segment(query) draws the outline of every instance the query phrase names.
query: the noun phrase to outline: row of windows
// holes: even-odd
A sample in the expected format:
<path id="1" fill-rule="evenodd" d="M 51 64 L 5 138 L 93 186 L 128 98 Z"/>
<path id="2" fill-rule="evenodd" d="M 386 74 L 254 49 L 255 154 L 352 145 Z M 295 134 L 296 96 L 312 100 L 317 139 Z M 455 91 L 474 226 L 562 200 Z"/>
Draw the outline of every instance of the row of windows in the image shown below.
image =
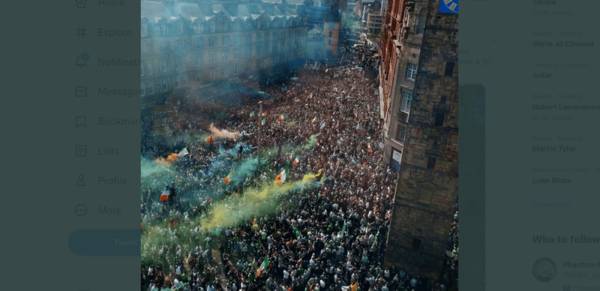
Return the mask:
<path id="1" fill-rule="evenodd" d="M 401 98 L 400 111 L 406 113 L 410 113 L 410 110 L 412 102 L 414 98 L 414 91 L 410 89 L 406 88 L 401 88 L 401 92 L 400 97 Z M 440 104 L 445 104 L 447 99 L 447 96 L 441 96 L 439 105 Z M 440 108 L 442 107 L 437 106 Z"/>
<path id="2" fill-rule="evenodd" d="M 194 48 L 201 49 L 206 47 L 210 48 L 221 47 L 234 47 L 251 46 L 266 43 L 279 47 L 295 46 L 299 46 L 304 38 L 303 34 L 293 32 L 288 34 L 274 34 L 256 35 L 252 34 L 240 35 L 228 35 L 191 38 L 179 38 L 175 40 L 151 42 L 143 43 L 142 50 L 145 51 L 160 51 L 171 50 L 169 51 L 184 50 Z"/>
<path id="3" fill-rule="evenodd" d="M 153 23 L 147 19 L 143 19 L 141 27 L 141 37 L 158 36 L 174 36 L 186 34 L 217 33 L 241 31 L 270 30 L 270 29 L 301 28 L 304 24 L 298 19 L 294 19 L 290 21 L 276 21 L 272 23 L 265 21 L 244 22 L 214 21 L 203 23 L 191 23 L 187 21 L 178 21 L 170 23 L 163 22 Z"/>
<path id="4" fill-rule="evenodd" d="M 417 65 L 413 63 L 407 63 L 405 73 L 405 79 L 409 80 L 410 81 L 414 81 L 416 80 L 417 72 Z M 448 77 L 452 77 L 454 73 L 455 62 L 446 62 L 444 72 L 444 76 Z"/>
<path id="5" fill-rule="evenodd" d="M 401 101 L 399 108 L 399 112 L 398 116 L 409 116 L 410 114 L 413 98 L 414 100 L 414 94 L 413 90 L 406 88 L 401 88 L 399 97 Z M 407 63 L 406 68 L 405 75 L 405 79 L 415 82 L 417 73 L 417 65 L 413 63 Z M 437 110 L 434 114 L 434 126 L 442 126 L 444 121 L 445 116 L 443 111 L 437 112 Z M 445 66 L 444 74 L 447 78 L 453 76 L 455 64 L 454 62 L 447 62 Z M 442 96 L 440 103 L 443 104 L 446 102 L 446 96 Z"/>
<path id="6" fill-rule="evenodd" d="M 268 57 L 274 60 L 289 58 L 300 57 L 301 50 L 297 47 L 294 49 L 290 48 L 286 49 L 277 46 L 273 45 L 262 45 L 255 47 L 244 49 L 225 49 L 215 52 L 199 54 L 201 57 L 187 61 L 186 65 L 196 66 L 200 66 L 203 64 L 213 65 L 223 63 L 231 63 L 242 62 L 248 59 L 260 57 Z M 152 73 L 164 74 L 177 71 L 177 68 L 182 66 L 182 64 L 173 59 L 169 60 L 169 56 L 162 58 L 160 62 L 155 64 L 142 60 L 141 69 L 142 76 Z M 202 55 L 204 58 L 202 61 Z"/>
<path id="7" fill-rule="evenodd" d="M 395 138 L 399 143 L 404 144 L 405 140 L 406 140 L 407 130 L 407 125 L 404 123 L 398 123 L 396 130 Z M 441 109 L 437 109 L 433 111 L 434 126 L 437 126 L 435 127 L 443 126 L 445 120 L 446 114 L 445 110 Z M 408 112 L 402 111 L 406 113 Z"/>
<path id="8" fill-rule="evenodd" d="M 403 163 L 402 162 L 402 153 L 401 151 L 396 149 L 392 149 L 391 166 L 394 171 L 398 172 L 400 169 Z M 427 161 L 426 168 L 429 170 L 433 170 L 435 167 L 437 160 L 438 159 L 434 156 L 429 156 L 428 158 L 427 156 Z M 420 244 L 420 240 L 416 240 L 418 241 L 416 246 L 415 246 L 413 241 L 413 247 L 419 248 Z M 422 171 L 416 168 L 412 168 L 411 172 L 415 173 L 418 171 Z"/>
<path id="9" fill-rule="evenodd" d="M 409 115 L 413 99 L 413 90 L 405 88 L 401 88 L 401 97 L 400 112 L 404 114 L 399 114 L 399 116 L 403 116 L 405 114 Z M 445 116 L 446 111 L 443 106 L 436 106 L 433 112 L 434 126 L 441 126 L 444 124 Z M 440 104 L 444 104 L 446 100 L 447 96 L 442 96 L 441 99 Z"/>

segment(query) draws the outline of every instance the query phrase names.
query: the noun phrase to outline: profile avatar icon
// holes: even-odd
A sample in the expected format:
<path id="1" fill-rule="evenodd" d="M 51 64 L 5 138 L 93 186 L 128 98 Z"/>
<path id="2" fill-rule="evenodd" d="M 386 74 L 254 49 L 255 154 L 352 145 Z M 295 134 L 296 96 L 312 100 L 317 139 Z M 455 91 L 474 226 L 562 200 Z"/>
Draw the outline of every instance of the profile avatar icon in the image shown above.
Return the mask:
<path id="1" fill-rule="evenodd" d="M 548 282 L 555 278 L 557 273 L 557 269 L 556 265 L 552 259 L 546 258 L 540 258 L 534 262 L 532 269 L 532 273 L 534 277 L 541 282 Z"/>

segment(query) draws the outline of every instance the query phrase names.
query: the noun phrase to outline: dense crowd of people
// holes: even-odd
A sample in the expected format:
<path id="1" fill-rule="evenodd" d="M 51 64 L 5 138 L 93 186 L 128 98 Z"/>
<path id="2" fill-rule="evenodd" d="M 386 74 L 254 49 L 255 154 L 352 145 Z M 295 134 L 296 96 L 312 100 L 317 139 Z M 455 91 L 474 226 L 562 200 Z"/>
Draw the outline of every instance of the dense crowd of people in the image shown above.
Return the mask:
<path id="1" fill-rule="evenodd" d="M 241 139 L 255 150 L 280 148 L 271 168 L 278 169 L 294 161 L 288 179 L 300 179 L 306 172 L 323 173 L 324 181 L 318 189 L 285 198 L 277 214 L 255 218 L 238 226 L 227 228 L 217 235 L 209 236 L 189 254 L 181 254 L 182 260 L 168 267 L 154 266 L 142 266 L 142 287 L 152 290 L 269 290 L 446 290 L 447 282 L 430 282 L 416 275 L 383 265 L 384 248 L 391 216 L 395 176 L 383 161 L 381 125 L 375 83 L 364 75 L 361 66 L 347 65 L 334 67 L 308 67 L 300 72 L 298 78 L 284 89 L 278 88 L 268 90 L 273 99 L 239 108 L 217 126 L 241 132 Z M 316 145 L 302 156 L 291 156 L 280 150 L 282 144 L 302 144 L 316 134 Z M 456 238 L 456 226 L 449 238 L 449 268 L 455 268 Z M 213 148 L 202 146 L 196 148 L 196 153 L 209 157 Z M 201 162 L 209 163 L 207 158 L 200 158 Z"/>

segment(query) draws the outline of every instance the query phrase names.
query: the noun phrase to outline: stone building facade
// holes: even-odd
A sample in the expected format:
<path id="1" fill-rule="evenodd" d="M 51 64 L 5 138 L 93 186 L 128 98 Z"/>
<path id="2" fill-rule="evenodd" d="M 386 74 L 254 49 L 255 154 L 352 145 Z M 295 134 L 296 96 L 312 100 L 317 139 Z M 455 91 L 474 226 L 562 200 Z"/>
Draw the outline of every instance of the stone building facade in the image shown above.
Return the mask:
<path id="1" fill-rule="evenodd" d="M 366 32 L 367 36 L 371 39 L 378 39 L 380 36 L 382 24 L 382 16 L 378 8 L 378 11 L 370 12 L 369 12 L 367 16 L 366 27 Z"/>
<path id="2" fill-rule="evenodd" d="M 362 28 L 362 32 L 366 34 L 369 39 L 377 42 L 380 36 L 382 25 L 383 18 L 382 15 L 382 0 L 361 0 L 360 3 L 359 13 L 361 18 Z"/>
<path id="3" fill-rule="evenodd" d="M 386 264 L 400 266 L 408 271 L 427 275 L 433 278 L 440 276 L 445 258 L 448 235 L 456 208 L 458 189 L 458 119 L 457 39 L 458 17 L 455 13 L 440 13 L 444 0 L 389 0 L 380 52 L 382 59 L 380 70 L 380 92 L 381 114 L 384 121 L 385 155 L 392 168 L 399 172 L 399 176 L 394 203 L 394 209 L 385 260 Z"/>
<path id="4" fill-rule="evenodd" d="M 303 4 L 284 1 L 270 2 L 255 0 L 142 0 L 141 47 L 141 86 L 142 96 L 161 95 L 184 84 L 202 84 L 220 80 L 230 80 L 240 76 L 258 74 L 262 70 L 270 71 L 279 65 L 295 65 L 303 62 L 306 56 L 305 42 L 308 30 L 307 23 L 303 17 Z"/>

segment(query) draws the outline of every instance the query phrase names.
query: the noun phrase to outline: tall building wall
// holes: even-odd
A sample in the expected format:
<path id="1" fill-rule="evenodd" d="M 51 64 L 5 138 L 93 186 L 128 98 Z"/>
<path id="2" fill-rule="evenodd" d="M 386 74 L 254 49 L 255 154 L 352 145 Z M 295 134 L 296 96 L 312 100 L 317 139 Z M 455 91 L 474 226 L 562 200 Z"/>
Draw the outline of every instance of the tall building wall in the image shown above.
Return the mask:
<path id="1" fill-rule="evenodd" d="M 394 40 L 394 58 L 391 52 L 387 53 L 389 69 L 394 74 L 389 85 L 390 113 L 386 115 L 386 134 L 385 152 L 390 164 L 398 170 L 399 176 L 394 203 L 394 209 L 386 251 L 385 264 L 399 266 L 408 271 L 427 275 L 434 278 L 439 276 L 444 264 L 448 235 L 454 215 L 458 192 L 458 158 L 457 154 L 458 134 L 457 122 L 458 106 L 457 51 L 457 15 L 443 14 L 438 13 L 439 1 L 435 0 L 406 1 L 402 19 L 402 26 Z"/>
<path id="2" fill-rule="evenodd" d="M 299 5 L 293 5 L 285 2 L 273 3 L 251 0 L 226 1 L 210 0 L 185 1 L 181 0 L 142 0 L 141 45 L 141 84 L 142 96 L 163 94 L 183 84 L 196 83 L 203 83 L 234 78 L 242 74 L 254 74 L 281 64 L 290 64 L 302 62 L 306 57 L 305 43 L 308 27 L 299 10 Z"/>
<path id="3" fill-rule="evenodd" d="M 394 0 L 388 1 L 385 9 L 384 20 L 382 28 L 382 37 L 379 48 L 380 50 L 381 62 L 379 70 L 379 88 L 381 117 L 385 122 L 389 122 L 389 115 L 392 114 L 391 107 L 393 99 L 391 95 L 393 84 L 395 80 L 397 56 L 396 47 L 397 38 L 401 30 L 405 0 Z M 387 138 L 387 129 L 383 133 Z M 388 128 L 387 123 L 384 128 Z"/>

